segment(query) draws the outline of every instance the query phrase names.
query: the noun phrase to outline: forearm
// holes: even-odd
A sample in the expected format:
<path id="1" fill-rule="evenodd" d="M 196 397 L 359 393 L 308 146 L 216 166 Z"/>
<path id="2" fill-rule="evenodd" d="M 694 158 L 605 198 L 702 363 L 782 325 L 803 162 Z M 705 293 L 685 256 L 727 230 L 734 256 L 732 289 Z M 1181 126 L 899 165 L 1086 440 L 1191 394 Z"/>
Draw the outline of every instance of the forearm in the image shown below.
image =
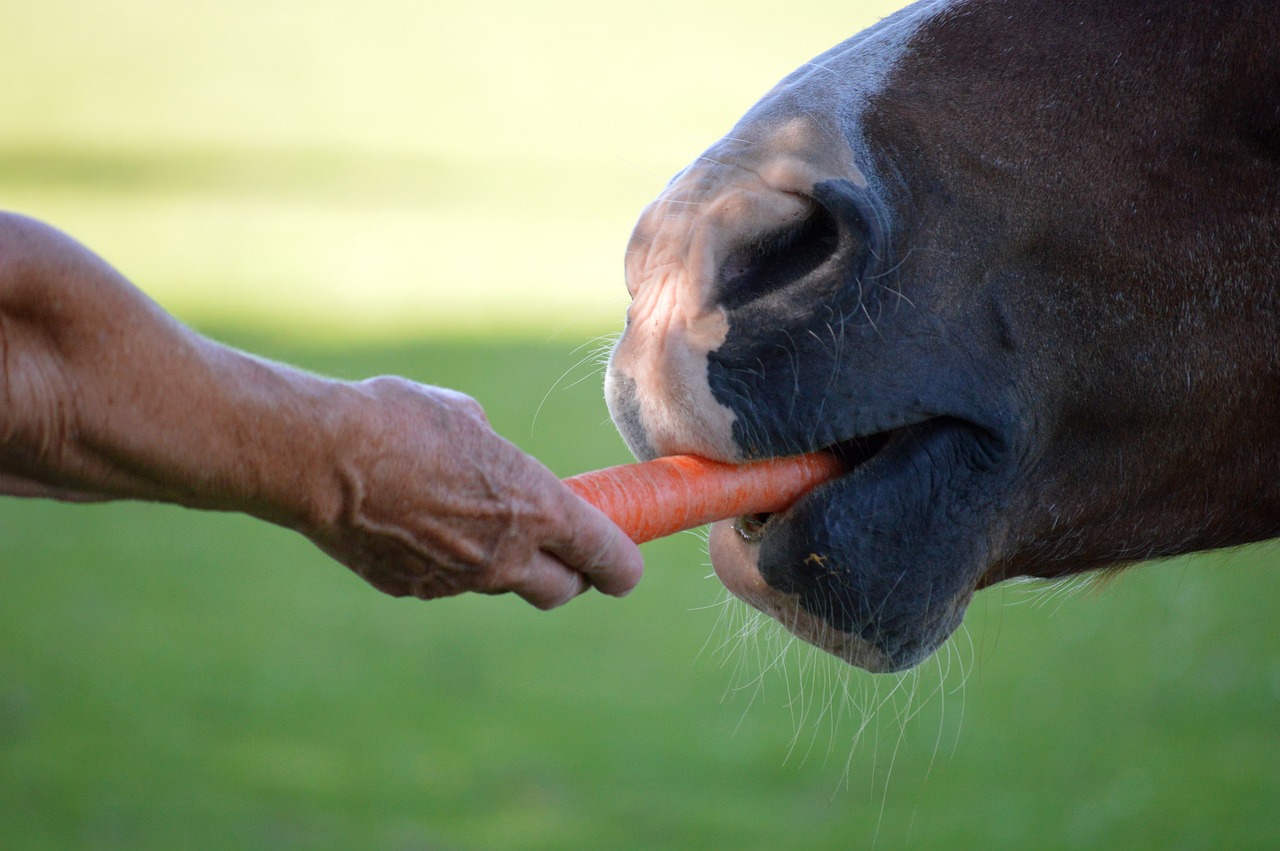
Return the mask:
<path id="1" fill-rule="evenodd" d="M 170 501 L 194 507 L 240 510 L 289 525 L 316 522 L 337 509 L 338 483 L 315 482 L 314 476 L 333 475 L 338 465 L 329 462 L 341 430 L 339 396 L 351 392 L 342 385 L 250 357 L 199 336 L 169 316 L 101 260 L 64 235 L 21 217 L 0 216 L 0 487 L 11 493 L 85 499 L 121 497 Z"/>
<path id="2" fill-rule="evenodd" d="M 243 512 L 295 529 L 386 593 L 430 598 L 468 591 L 514 591 L 541 608 L 558 605 L 593 584 L 609 593 L 626 593 L 639 579 L 642 564 L 635 546 L 599 512 L 582 502 L 546 468 L 491 431 L 479 405 L 461 394 L 390 377 L 353 384 L 323 379 L 219 345 L 185 328 L 98 258 L 66 236 L 28 219 L 0 213 L 0 493 L 72 499 L 138 498 Z"/>

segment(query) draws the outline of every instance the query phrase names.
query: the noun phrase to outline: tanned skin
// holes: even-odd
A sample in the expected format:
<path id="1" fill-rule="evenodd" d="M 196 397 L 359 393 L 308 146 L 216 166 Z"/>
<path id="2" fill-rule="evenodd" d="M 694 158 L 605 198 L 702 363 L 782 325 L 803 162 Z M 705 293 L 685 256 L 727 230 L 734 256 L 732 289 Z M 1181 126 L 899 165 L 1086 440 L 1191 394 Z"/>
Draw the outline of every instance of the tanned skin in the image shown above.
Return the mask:
<path id="1" fill-rule="evenodd" d="M 479 404 L 462 394 L 393 377 L 347 382 L 324 378 L 251 356 L 203 337 L 179 323 L 101 259 L 62 232 L 23 216 L 0 213 L 0 493 L 83 502 L 123 498 L 170 502 L 193 508 L 237 511 L 296 530 L 382 592 L 430 599 L 466 592 L 515 593 L 540 609 L 554 608 L 593 586 L 610 595 L 624 595 L 638 582 L 643 568 L 638 550 L 604 515 L 575 496 L 549 470 L 492 431 Z"/>

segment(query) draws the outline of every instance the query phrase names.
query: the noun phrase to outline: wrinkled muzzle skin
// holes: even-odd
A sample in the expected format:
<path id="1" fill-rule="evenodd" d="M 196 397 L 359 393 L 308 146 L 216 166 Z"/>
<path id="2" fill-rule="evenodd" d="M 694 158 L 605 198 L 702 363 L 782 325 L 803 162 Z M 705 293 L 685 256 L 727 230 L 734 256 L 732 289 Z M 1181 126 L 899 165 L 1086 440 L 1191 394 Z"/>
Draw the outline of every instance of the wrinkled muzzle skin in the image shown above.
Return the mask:
<path id="1" fill-rule="evenodd" d="M 638 458 L 688 452 L 731 462 L 824 449 L 839 453 L 850 469 L 782 514 L 714 525 L 709 541 L 713 566 L 728 589 L 806 640 L 871 672 L 903 670 L 924 660 L 957 628 L 976 589 L 1015 576 L 1047 577 L 1280 535 L 1280 282 L 1280 63 L 1269 46 L 1280 42 L 1280 26 L 1262 3 L 1201 20 L 1191 10 L 1055 4 L 972 1 L 920 3 L 831 50 L 783 81 L 644 210 L 627 250 L 626 279 L 633 301 L 607 372 L 606 393 L 615 422 Z M 1181 38 L 1177 57 L 1166 49 L 1171 30 Z"/>

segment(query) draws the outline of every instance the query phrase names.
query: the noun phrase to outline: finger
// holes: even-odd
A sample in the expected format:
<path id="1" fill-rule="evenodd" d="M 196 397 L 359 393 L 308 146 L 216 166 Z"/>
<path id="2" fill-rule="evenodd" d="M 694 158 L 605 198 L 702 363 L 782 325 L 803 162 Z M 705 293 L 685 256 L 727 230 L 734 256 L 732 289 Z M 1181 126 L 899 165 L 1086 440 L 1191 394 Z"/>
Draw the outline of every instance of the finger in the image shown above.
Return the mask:
<path id="1" fill-rule="evenodd" d="M 565 488 L 565 523 L 560 538 L 549 543 L 546 548 L 570 568 L 584 574 L 599 591 L 615 596 L 624 596 L 636 586 L 642 577 L 644 565 L 639 549 L 619 528 L 600 511 Z"/>
<path id="2" fill-rule="evenodd" d="M 589 580 L 582 574 L 569 568 L 555 557 L 540 551 L 520 575 L 509 583 L 508 589 L 539 609 L 548 610 L 558 607 L 584 592 L 591 586 Z"/>

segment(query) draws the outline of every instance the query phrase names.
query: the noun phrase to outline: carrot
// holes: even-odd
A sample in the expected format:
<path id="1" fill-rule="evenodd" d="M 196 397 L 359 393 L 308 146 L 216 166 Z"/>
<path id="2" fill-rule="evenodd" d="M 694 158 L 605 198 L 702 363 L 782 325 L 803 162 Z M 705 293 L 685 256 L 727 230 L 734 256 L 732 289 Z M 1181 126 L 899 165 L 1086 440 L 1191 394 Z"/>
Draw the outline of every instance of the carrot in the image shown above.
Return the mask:
<path id="1" fill-rule="evenodd" d="M 666 456 L 640 463 L 622 465 L 577 475 L 564 481 L 578 495 L 604 512 L 637 544 L 713 522 L 744 515 L 782 511 L 815 486 L 844 472 L 843 464 L 829 453 L 813 453 L 735 465 L 687 455 Z"/>

